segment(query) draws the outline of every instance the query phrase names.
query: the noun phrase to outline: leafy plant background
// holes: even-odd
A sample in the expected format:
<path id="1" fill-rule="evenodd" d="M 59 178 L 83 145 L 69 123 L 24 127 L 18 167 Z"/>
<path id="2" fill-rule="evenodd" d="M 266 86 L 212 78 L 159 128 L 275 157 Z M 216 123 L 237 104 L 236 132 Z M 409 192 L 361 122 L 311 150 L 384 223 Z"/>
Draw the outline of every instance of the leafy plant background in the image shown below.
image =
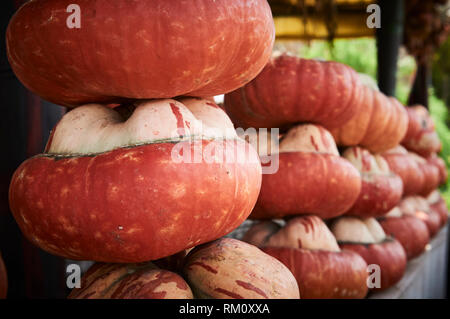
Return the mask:
<path id="1" fill-rule="evenodd" d="M 291 52 L 294 47 L 299 56 L 307 58 L 315 58 L 325 60 L 334 60 L 348 65 L 354 68 L 358 72 L 367 74 L 375 80 L 377 67 L 376 44 L 375 39 L 363 38 L 358 39 L 343 39 L 335 40 L 332 45 L 324 41 L 313 41 L 308 44 L 303 44 L 292 47 L 292 45 L 286 44 L 279 44 L 279 48 L 288 48 Z M 450 99 L 450 95 L 447 91 L 450 75 L 450 40 L 449 38 L 436 54 L 433 66 L 433 83 L 434 87 L 430 87 L 430 96 L 429 107 L 431 115 L 435 122 L 437 131 L 443 145 L 440 155 L 446 162 L 448 170 L 450 167 L 450 130 L 448 124 L 450 121 L 449 107 Z M 405 105 L 414 79 L 414 75 L 416 68 L 416 64 L 413 58 L 402 49 L 399 56 L 397 78 L 396 97 Z M 450 181 L 440 188 L 446 202 L 450 209 Z M 447 106 L 444 101 L 447 100 Z"/>

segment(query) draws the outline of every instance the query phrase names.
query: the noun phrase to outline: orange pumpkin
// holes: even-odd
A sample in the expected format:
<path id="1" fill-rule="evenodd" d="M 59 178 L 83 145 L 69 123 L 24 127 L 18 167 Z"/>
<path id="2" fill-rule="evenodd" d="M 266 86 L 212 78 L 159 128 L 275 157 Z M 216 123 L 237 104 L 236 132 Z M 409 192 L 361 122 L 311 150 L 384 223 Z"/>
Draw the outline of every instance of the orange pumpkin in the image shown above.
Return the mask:
<path id="1" fill-rule="evenodd" d="M 296 281 L 291 272 L 279 261 L 254 246 L 239 240 L 228 238 L 224 238 L 197 247 L 190 252 L 185 261 L 183 272 L 196 297 L 200 298 L 229 299 L 298 299 L 300 295 Z"/>
<path id="2" fill-rule="evenodd" d="M 72 107 L 90 103 L 117 103 L 137 99 L 171 98 L 177 96 L 212 96 L 232 91 L 251 81 L 262 69 L 270 58 L 275 36 L 274 24 L 270 8 L 266 0 L 218 0 L 214 1 L 204 0 L 177 1 L 157 0 L 146 1 L 110 0 L 80 0 L 75 2 L 70 0 L 42 0 L 28 2 L 20 8 L 10 22 L 6 35 L 9 61 L 14 72 L 25 86 L 45 99 L 57 104 Z M 66 22 L 74 16 L 66 10 L 74 3 L 80 8 L 81 28 L 69 28 Z"/>
<path id="3" fill-rule="evenodd" d="M 316 216 L 311 215 L 291 218 L 283 228 L 270 220 L 252 226 L 244 236 L 243 240 L 261 247 L 263 251 L 279 260 L 291 270 L 297 281 L 300 291 L 301 298 L 311 299 L 322 298 L 364 298 L 368 290 L 366 281 L 368 277 L 367 265 L 363 258 L 353 251 L 341 251 L 333 235 L 322 220 Z"/>
<path id="4" fill-rule="evenodd" d="M 193 295 L 191 289 L 181 276 L 177 274 L 157 267 L 151 263 L 133 264 L 109 264 L 97 263 L 92 266 L 83 277 L 80 284 L 81 288 L 74 288 L 68 298 L 71 299 L 193 299 Z"/>
<path id="5" fill-rule="evenodd" d="M 341 217 L 333 222 L 331 229 L 337 240 L 341 249 L 354 251 L 358 254 L 366 261 L 368 265 L 378 265 L 380 268 L 380 278 L 379 287 L 373 287 L 372 289 L 378 291 L 384 290 L 396 284 L 403 276 L 405 272 L 407 263 L 407 258 L 406 253 L 400 242 L 393 238 L 386 236 L 380 224 L 373 218 L 361 219 L 353 217 Z"/>
<path id="6" fill-rule="evenodd" d="M 389 216 L 380 218 L 379 222 L 385 233 L 399 241 L 405 250 L 408 260 L 412 259 L 423 253 L 430 240 L 429 232 L 426 224 L 421 220 L 415 216 L 411 215 L 402 215 L 398 216 Z"/>
<path id="7" fill-rule="evenodd" d="M 324 62 L 283 55 L 272 59 L 255 79 L 245 86 L 225 95 L 225 109 L 237 127 L 244 127 L 265 128 L 278 127 L 286 130 L 301 122 L 306 122 L 318 124 L 328 128 L 337 127 L 347 122 L 356 112 L 361 105 L 361 98 L 360 89 L 362 85 L 356 72 L 348 66 L 335 62 Z"/>
<path id="8" fill-rule="evenodd" d="M 434 122 L 426 108 L 420 105 L 416 105 L 407 108 L 409 119 L 408 131 L 403 140 L 402 143 L 407 149 L 426 157 L 441 150 L 442 145 L 436 132 Z"/>
<path id="9" fill-rule="evenodd" d="M 358 147 L 350 147 L 343 153 L 343 157 L 350 161 L 361 173 L 362 186 L 361 191 L 357 200 L 353 206 L 345 213 L 348 215 L 363 217 L 373 217 L 385 215 L 391 209 L 399 203 L 403 193 L 403 183 L 400 177 L 391 171 L 387 163 L 382 156 L 371 154 L 368 150 Z"/>
<path id="10" fill-rule="evenodd" d="M 257 153 L 249 144 L 237 137 L 231 122 L 223 110 L 206 100 L 188 99 L 181 102 L 173 100 L 157 100 L 140 102 L 130 117 L 125 120 L 116 110 L 99 105 L 89 105 L 77 108 L 66 114 L 56 127 L 47 146 L 47 151 L 24 162 L 16 171 L 11 182 L 9 196 L 11 209 L 21 229 L 28 239 L 48 252 L 71 259 L 110 262 L 141 262 L 158 259 L 221 237 L 238 227 L 248 216 L 254 207 L 261 185 L 261 167 Z M 246 154 L 240 159 L 232 154 Z"/>
<path id="11" fill-rule="evenodd" d="M 303 214 L 315 214 L 323 218 L 331 218 L 342 214 L 349 210 L 358 198 L 361 188 L 361 178 L 357 169 L 349 162 L 340 156 L 333 139 L 330 133 L 322 127 L 314 125 L 301 125 L 293 128 L 281 139 L 278 150 L 270 153 L 274 156 L 278 156 L 279 168 L 274 174 L 263 174 L 261 190 L 255 207 L 250 218 L 255 219 L 268 219 Z"/>
<path id="12" fill-rule="evenodd" d="M 405 136 L 408 126 L 408 116 L 404 107 L 394 98 L 388 97 L 380 92 L 368 87 L 362 87 L 362 93 L 363 97 L 362 101 L 363 107 L 358 108 L 358 112 L 346 123 L 341 126 L 331 130 L 337 144 L 343 146 L 361 146 L 375 153 L 382 152 L 394 147 L 400 143 Z"/>

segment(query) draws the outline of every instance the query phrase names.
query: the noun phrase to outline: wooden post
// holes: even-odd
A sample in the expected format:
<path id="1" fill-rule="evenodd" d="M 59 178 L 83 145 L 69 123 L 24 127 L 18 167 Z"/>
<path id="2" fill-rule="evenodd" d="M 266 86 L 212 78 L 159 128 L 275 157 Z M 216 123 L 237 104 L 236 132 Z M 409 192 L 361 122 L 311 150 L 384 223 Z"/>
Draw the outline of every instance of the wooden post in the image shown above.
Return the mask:
<path id="1" fill-rule="evenodd" d="M 428 89 L 431 77 L 431 69 L 428 63 L 421 63 L 417 62 L 417 70 L 415 76 L 414 82 L 408 100 L 408 105 L 420 104 L 428 108 Z"/>
<path id="2" fill-rule="evenodd" d="M 394 96 L 396 87 L 396 79 L 398 55 L 399 49 L 402 42 L 403 33 L 404 11 L 404 4 L 403 0 L 379 0 L 378 3 L 381 10 L 381 28 L 376 30 L 378 70 L 378 84 L 381 91 L 389 96 Z"/>

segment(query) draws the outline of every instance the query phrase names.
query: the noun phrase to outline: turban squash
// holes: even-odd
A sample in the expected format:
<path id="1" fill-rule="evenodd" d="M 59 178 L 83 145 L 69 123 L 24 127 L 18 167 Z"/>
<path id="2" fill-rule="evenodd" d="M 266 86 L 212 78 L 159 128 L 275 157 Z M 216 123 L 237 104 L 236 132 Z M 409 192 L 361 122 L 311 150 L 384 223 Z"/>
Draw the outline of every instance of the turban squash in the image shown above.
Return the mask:
<path id="1" fill-rule="evenodd" d="M 238 240 L 229 238 L 224 238 L 196 247 L 186 256 L 176 256 L 181 261 L 180 267 L 175 270 L 183 274 L 183 277 L 174 272 L 156 267 L 154 263 L 126 264 L 96 264 L 83 276 L 80 289 L 73 289 L 69 298 L 122 299 L 130 298 L 159 299 L 190 299 L 195 298 L 232 299 L 299 299 L 299 291 L 296 281 L 291 272 L 280 262 L 254 246 Z"/>
<path id="2" fill-rule="evenodd" d="M 408 116 L 405 108 L 399 101 L 394 98 L 386 96 L 382 93 L 369 87 L 363 86 L 361 90 L 362 100 L 363 107 L 357 108 L 358 112 L 346 123 L 331 130 L 337 144 L 341 146 L 361 146 L 372 152 L 376 153 L 384 151 L 394 147 L 400 143 L 406 134 L 408 126 Z"/>
<path id="3" fill-rule="evenodd" d="M 442 223 L 441 214 L 437 211 L 431 208 L 429 203 L 426 198 L 419 196 L 407 196 L 399 203 L 398 207 L 403 215 L 410 215 L 415 216 L 421 220 L 425 223 L 428 229 L 430 237 L 434 237 L 440 228 Z"/>
<path id="4" fill-rule="evenodd" d="M 361 219 L 354 217 L 341 217 L 334 221 L 330 228 L 337 240 L 341 249 L 353 251 L 358 254 L 366 261 L 368 265 L 378 265 L 380 269 L 379 286 L 371 289 L 379 291 L 389 288 L 398 282 L 403 276 L 406 269 L 407 262 L 407 258 L 405 250 L 397 240 L 387 237 L 379 223 L 373 218 Z"/>
<path id="5" fill-rule="evenodd" d="M 333 235 L 322 220 L 318 217 L 313 215 L 291 218 L 283 228 L 272 221 L 266 221 L 253 225 L 244 236 L 243 240 L 261 247 L 264 252 L 275 257 L 290 269 L 298 282 L 301 298 L 309 299 L 350 298 L 364 298 L 368 290 L 366 281 L 368 277 L 367 264 L 361 256 L 354 252 L 341 250 Z"/>
<path id="6" fill-rule="evenodd" d="M 442 173 L 437 165 L 412 152 L 408 152 L 403 146 L 398 146 L 381 154 L 387 162 L 391 170 L 402 179 L 404 187 L 404 196 L 413 195 L 419 195 L 426 196 L 439 186 L 443 178 Z"/>
<path id="7" fill-rule="evenodd" d="M 448 176 L 448 173 L 445 161 L 435 153 L 432 153 L 427 159 L 428 163 L 437 167 L 439 171 L 439 185 L 445 184 L 447 180 Z"/>
<path id="8" fill-rule="evenodd" d="M 223 238 L 213 242 L 198 246 L 189 253 L 184 263 L 183 272 L 194 293 L 199 298 L 230 299 L 296 299 L 300 298 L 298 285 L 293 275 L 281 262 L 252 245 L 242 241 L 230 238 Z"/>
<path id="9" fill-rule="evenodd" d="M 81 288 L 74 288 L 68 298 L 71 299 L 193 299 L 193 295 L 189 286 L 181 276 L 175 273 L 157 267 L 150 262 L 137 264 L 117 264 L 95 263 L 83 276 L 80 284 Z"/>
<path id="10" fill-rule="evenodd" d="M 226 110 L 236 127 L 244 127 L 265 128 L 278 127 L 286 130 L 300 122 L 308 122 L 321 125 L 328 129 L 342 125 L 352 117 L 361 103 L 360 89 L 362 85 L 359 80 L 358 75 L 355 71 L 346 65 L 335 62 L 325 62 L 308 59 L 303 59 L 291 56 L 283 55 L 272 59 L 255 79 L 245 86 L 225 95 L 224 105 Z"/>
<path id="11" fill-rule="evenodd" d="M 177 96 L 212 96 L 232 91 L 251 81 L 262 69 L 270 58 L 275 36 L 274 24 L 270 8 L 266 0 L 201 0 L 179 1 L 155 0 L 136 1 L 120 0 L 81 0 L 74 2 L 80 7 L 81 27 L 72 29 L 66 25 L 71 15 L 66 9 L 75 1 L 67 0 L 41 0 L 28 2 L 18 10 L 8 26 L 6 38 L 9 60 L 13 70 L 22 83 L 33 92 L 56 104 L 73 107 L 89 103 L 121 103 L 127 100 L 142 99 L 171 98 Z"/>
<path id="12" fill-rule="evenodd" d="M 372 155 L 368 150 L 358 147 L 351 147 L 346 150 L 342 156 L 351 162 L 361 173 L 362 184 L 361 191 L 357 200 L 353 206 L 345 213 L 348 215 L 363 217 L 374 217 L 383 215 L 399 203 L 403 193 L 403 183 L 400 177 L 391 172 L 387 163 L 381 155 Z"/>
<path id="13" fill-rule="evenodd" d="M 379 218 L 378 220 L 384 231 L 387 235 L 397 239 L 404 248 L 408 260 L 415 258 L 424 252 L 426 247 L 430 240 L 430 236 L 428 228 L 425 222 L 414 215 L 404 214 L 397 206 L 384 217 Z"/>
<path id="14" fill-rule="evenodd" d="M 427 198 L 427 201 L 430 206 L 430 209 L 438 213 L 440 217 L 440 227 L 444 226 L 447 222 L 448 218 L 448 209 L 446 203 L 444 199 L 441 195 L 438 190 L 434 190 Z"/>
<path id="15" fill-rule="evenodd" d="M 282 138 L 276 151 L 272 151 L 271 155 L 277 154 L 279 165 L 278 170 L 273 174 L 264 174 L 261 189 L 257 203 L 250 217 L 254 219 L 264 219 L 277 218 L 301 214 L 315 214 L 323 218 L 330 218 L 343 214 L 354 204 L 361 190 L 361 178 L 357 169 L 345 159 L 340 157 L 332 136 L 327 130 L 320 126 L 308 124 L 291 128 Z"/>
<path id="16" fill-rule="evenodd" d="M 409 123 L 407 133 L 401 143 L 409 150 L 419 154 L 422 156 L 427 157 L 433 153 L 439 152 L 442 146 L 436 131 L 434 122 L 426 108 L 420 105 L 416 105 L 407 108 L 409 119 Z"/>
<path id="17" fill-rule="evenodd" d="M 232 124 L 223 110 L 208 101 L 197 99 L 185 99 L 180 102 L 175 100 L 158 100 L 139 102 L 130 117 L 123 117 L 118 110 L 95 104 L 79 107 L 67 113 L 53 131 L 45 153 L 25 161 L 16 171 L 12 179 L 9 193 L 10 207 L 21 229 L 29 240 L 48 252 L 70 259 L 133 263 L 163 258 L 188 248 L 219 238 L 235 229 L 247 218 L 255 204 L 261 184 L 261 167 L 257 153 L 249 144 L 237 137 Z M 239 159 L 235 154 L 245 154 Z"/>

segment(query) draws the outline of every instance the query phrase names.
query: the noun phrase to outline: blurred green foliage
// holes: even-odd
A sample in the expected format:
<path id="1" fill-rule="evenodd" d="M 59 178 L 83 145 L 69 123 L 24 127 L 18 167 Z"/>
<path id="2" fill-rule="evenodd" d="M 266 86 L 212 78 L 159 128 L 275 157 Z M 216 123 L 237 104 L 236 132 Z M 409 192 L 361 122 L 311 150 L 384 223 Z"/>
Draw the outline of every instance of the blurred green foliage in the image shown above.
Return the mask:
<path id="1" fill-rule="evenodd" d="M 448 171 L 450 167 L 450 130 L 446 124 L 446 120 L 448 117 L 448 109 L 442 100 L 438 99 L 434 94 L 430 96 L 429 106 L 431 115 L 435 123 L 437 131 L 443 146 L 440 156 L 446 161 L 447 167 Z M 441 187 L 441 191 L 446 201 L 448 207 L 450 208 L 450 182 L 447 182 L 447 184 Z"/>
<path id="2" fill-rule="evenodd" d="M 313 41 L 300 47 L 298 52 L 299 56 L 306 58 L 314 58 L 326 60 L 334 60 L 348 65 L 355 69 L 357 72 L 364 73 L 376 79 L 377 60 L 376 47 L 376 43 L 374 39 L 364 38 L 358 39 L 343 39 L 335 40 L 332 46 L 328 43 L 324 41 Z M 448 170 L 450 167 L 450 131 L 445 121 L 449 118 L 448 109 L 443 101 L 436 96 L 434 89 L 430 89 L 430 96 L 429 107 L 431 115 L 435 122 L 437 131 L 443 145 L 441 155 L 446 162 Z M 405 105 L 413 82 L 416 65 L 413 58 L 402 51 L 399 56 L 397 78 L 396 97 Z M 436 64 L 446 62 L 450 66 L 450 40 L 446 42 L 446 47 L 441 49 L 438 53 L 437 61 L 442 61 L 435 64 L 435 69 L 439 69 L 439 76 L 442 77 L 446 69 Z M 447 203 L 450 208 L 450 182 L 449 182 L 440 189 Z"/>
<path id="3" fill-rule="evenodd" d="M 436 53 L 433 60 L 432 73 L 432 77 L 433 87 L 435 88 L 436 96 L 445 101 L 446 105 L 450 105 L 450 96 L 449 92 L 450 86 L 450 36 L 440 48 Z M 449 122 L 449 118 L 447 116 L 447 122 Z"/>

